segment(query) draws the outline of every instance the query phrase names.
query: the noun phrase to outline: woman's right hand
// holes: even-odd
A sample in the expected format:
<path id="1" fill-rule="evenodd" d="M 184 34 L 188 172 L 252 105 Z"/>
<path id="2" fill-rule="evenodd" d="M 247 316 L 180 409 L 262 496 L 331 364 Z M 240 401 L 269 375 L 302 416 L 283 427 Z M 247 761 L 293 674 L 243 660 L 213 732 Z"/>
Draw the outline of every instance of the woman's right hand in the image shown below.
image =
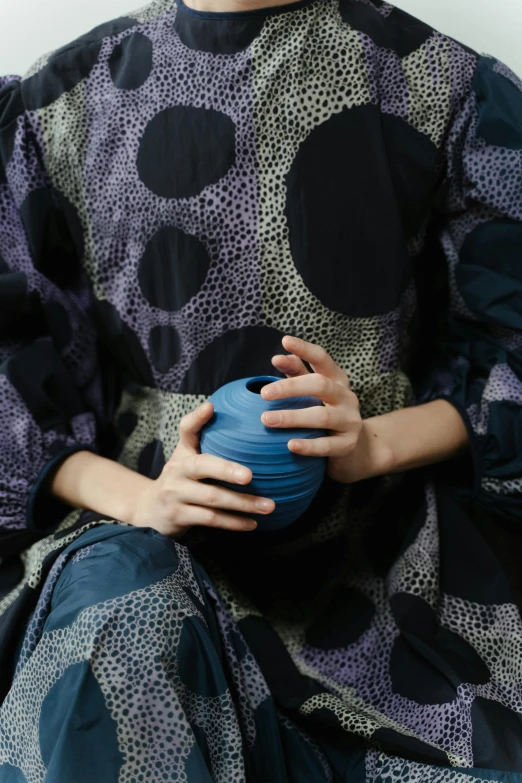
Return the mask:
<path id="1" fill-rule="evenodd" d="M 165 465 L 161 474 L 156 480 L 150 480 L 139 495 L 131 521 L 137 527 L 151 527 L 166 535 L 181 538 L 194 524 L 240 531 L 253 530 L 257 525 L 256 521 L 223 511 L 222 509 L 251 513 L 271 513 L 276 506 L 273 500 L 234 491 L 210 484 L 202 483 L 201 479 L 209 478 L 244 485 L 252 481 L 252 472 L 249 468 L 216 456 L 200 453 L 200 431 L 215 412 L 212 403 L 207 401 L 181 419 L 179 427 L 179 441 L 171 457 Z M 260 506 L 264 502 L 266 507 Z"/>

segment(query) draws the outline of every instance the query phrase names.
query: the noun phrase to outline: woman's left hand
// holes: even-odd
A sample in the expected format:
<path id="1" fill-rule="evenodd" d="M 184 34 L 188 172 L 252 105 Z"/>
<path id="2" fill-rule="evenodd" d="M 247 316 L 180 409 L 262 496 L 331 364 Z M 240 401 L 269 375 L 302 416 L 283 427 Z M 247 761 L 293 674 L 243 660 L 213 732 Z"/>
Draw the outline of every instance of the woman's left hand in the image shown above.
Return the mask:
<path id="1" fill-rule="evenodd" d="M 349 378 L 322 347 L 292 336 L 285 336 L 282 341 L 283 347 L 291 353 L 287 355 L 277 355 L 272 358 L 273 365 L 286 375 L 285 379 L 265 385 L 261 391 L 262 398 L 270 400 L 303 395 L 318 397 L 325 405 L 294 410 L 265 412 L 260 419 L 267 426 L 298 428 L 319 428 L 329 430 L 329 436 L 310 439 L 293 439 L 288 442 L 290 451 L 307 456 L 327 457 L 327 474 L 333 479 L 343 483 L 351 483 L 373 475 L 384 473 L 392 456 L 380 443 L 376 443 L 361 417 L 358 398 L 351 389 Z M 303 360 L 313 368 L 313 374 L 308 371 Z"/>

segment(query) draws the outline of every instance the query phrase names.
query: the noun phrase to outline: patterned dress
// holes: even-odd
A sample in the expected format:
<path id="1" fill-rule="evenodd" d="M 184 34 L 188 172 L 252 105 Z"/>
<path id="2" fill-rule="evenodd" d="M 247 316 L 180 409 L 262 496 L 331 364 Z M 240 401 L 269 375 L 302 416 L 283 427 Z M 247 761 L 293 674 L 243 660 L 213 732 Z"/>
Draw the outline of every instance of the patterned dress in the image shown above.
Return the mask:
<path id="1" fill-rule="evenodd" d="M 522 83 L 503 63 L 443 35 L 382 0 L 316 0 L 232 13 L 193 11 L 180 0 L 157 0 L 39 59 L 24 77 L 4 77 L 0 84 L 0 783 L 211 783 L 469 783 L 522 783 L 522 646 L 520 540 L 522 489 Z M 229 380 L 276 372 L 270 361 L 287 333 L 321 345 L 348 374 L 365 418 L 443 397 L 457 407 L 469 430 L 470 452 L 437 466 L 345 485 L 326 478 L 306 513 L 284 531 L 244 533 L 206 529 L 183 542 L 57 501 L 46 489 L 52 472 L 67 455 L 89 449 L 155 479 L 177 445 L 179 420 Z"/>

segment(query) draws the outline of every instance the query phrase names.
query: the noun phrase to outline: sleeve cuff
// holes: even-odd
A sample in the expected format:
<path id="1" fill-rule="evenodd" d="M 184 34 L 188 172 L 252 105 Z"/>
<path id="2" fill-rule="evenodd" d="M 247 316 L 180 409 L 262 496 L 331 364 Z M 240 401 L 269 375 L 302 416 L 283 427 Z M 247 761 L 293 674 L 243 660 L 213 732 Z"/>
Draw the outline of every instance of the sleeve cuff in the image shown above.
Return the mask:
<path id="1" fill-rule="evenodd" d="M 60 523 L 73 507 L 48 492 L 48 483 L 63 460 L 72 454 L 81 451 L 88 451 L 98 454 L 96 447 L 91 444 L 79 444 L 74 446 L 61 448 L 44 466 L 37 477 L 28 495 L 26 510 L 27 527 L 29 531 L 41 537 L 42 533 L 51 533 Z"/>

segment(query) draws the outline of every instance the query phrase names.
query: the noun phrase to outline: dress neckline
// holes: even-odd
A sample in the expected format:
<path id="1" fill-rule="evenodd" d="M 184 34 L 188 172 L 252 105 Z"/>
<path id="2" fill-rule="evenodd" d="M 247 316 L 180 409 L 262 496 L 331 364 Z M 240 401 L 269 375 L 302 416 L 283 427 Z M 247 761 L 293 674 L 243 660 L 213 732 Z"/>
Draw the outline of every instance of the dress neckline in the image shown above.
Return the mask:
<path id="1" fill-rule="evenodd" d="M 175 0 L 178 10 L 183 13 L 196 18 L 219 21 L 220 20 L 239 20 L 267 16 L 271 16 L 287 12 L 299 10 L 319 0 L 297 0 L 297 2 L 288 3 L 284 3 L 280 5 L 264 7 L 242 11 L 226 12 L 221 12 L 201 11 L 190 8 L 181 0 Z"/>

